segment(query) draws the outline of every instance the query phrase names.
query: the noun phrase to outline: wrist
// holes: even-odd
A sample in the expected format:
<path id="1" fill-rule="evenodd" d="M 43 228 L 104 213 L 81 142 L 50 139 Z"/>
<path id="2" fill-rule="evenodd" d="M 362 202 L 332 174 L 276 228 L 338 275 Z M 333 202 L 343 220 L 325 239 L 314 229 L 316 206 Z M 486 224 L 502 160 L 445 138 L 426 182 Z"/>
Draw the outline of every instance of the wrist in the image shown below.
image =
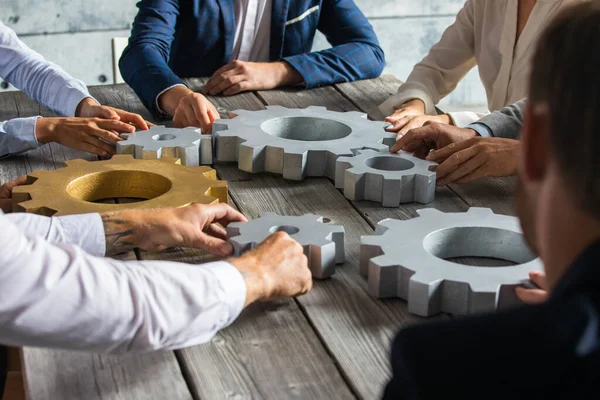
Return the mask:
<path id="1" fill-rule="evenodd" d="M 75 117 L 85 117 L 90 115 L 91 113 L 91 109 L 94 107 L 99 105 L 94 99 L 90 97 L 85 97 L 87 98 L 82 99 L 78 105 L 75 112 Z"/>
<path id="2" fill-rule="evenodd" d="M 401 107 L 411 108 L 415 109 L 419 111 L 423 114 L 425 114 L 426 108 L 425 102 L 420 99 L 411 99 L 403 104 Z"/>
<path id="3" fill-rule="evenodd" d="M 35 128 L 35 133 L 36 139 L 40 144 L 44 144 L 56 141 L 55 137 L 56 127 L 57 122 L 55 118 L 46 118 L 40 117 L 36 119 Z"/>
<path id="4" fill-rule="evenodd" d="M 277 62 L 271 63 L 275 71 L 275 76 L 278 76 L 278 86 L 290 86 L 298 84 L 303 82 L 303 77 L 292 65 L 285 61 L 281 61 Z"/>
<path id="5" fill-rule="evenodd" d="M 180 103 L 181 99 L 190 94 L 194 92 L 187 87 L 182 85 L 178 85 L 171 88 L 166 91 L 160 95 L 157 100 L 158 105 L 163 111 L 172 116 L 173 116 Z"/>
<path id="6" fill-rule="evenodd" d="M 241 274 L 244 280 L 246 287 L 246 298 L 244 307 L 257 301 L 262 301 L 268 298 L 269 288 L 269 279 L 260 269 L 259 261 L 249 253 L 247 253 L 240 257 L 225 260 L 235 267 Z"/>

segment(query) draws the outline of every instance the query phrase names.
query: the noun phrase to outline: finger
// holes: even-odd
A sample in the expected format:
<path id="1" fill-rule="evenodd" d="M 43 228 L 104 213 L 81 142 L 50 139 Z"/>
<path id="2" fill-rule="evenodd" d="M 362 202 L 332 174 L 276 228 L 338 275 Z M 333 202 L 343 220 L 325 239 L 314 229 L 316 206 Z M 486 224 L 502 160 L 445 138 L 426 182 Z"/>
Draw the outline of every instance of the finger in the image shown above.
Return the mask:
<path id="1" fill-rule="evenodd" d="M 99 118 L 120 120 L 120 117 L 117 112 L 110 107 L 106 106 L 96 106 L 95 109 L 96 110 L 95 117 Z"/>
<path id="2" fill-rule="evenodd" d="M 414 117 L 410 116 L 406 116 L 401 118 L 400 118 L 394 122 L 392 126 L 386 128 L 386 130 L 396 132 L 398 132 L 408 124 Z"/>
<path id="3" fill-rule="evenodd" d="M 187 107 L 185 106 L 179 106 L 176 110 L 173 117 L 173 122 L 175 127 L 180 128 L 188 127 L 190 126 L 194 126 L 191 120 L 190 122 L 185 111 Z"/>
<path id="4" fill-rule="evenodd" d="M 84 139 L 85 142 L 91 145 L 104 152 L 104 154 L 96 153 L 103 156 L 109 154 L 113 155 L 116 153 L 115 148 L 111 146 L 103 141 L 97 138 L 90 136 L 86 136 Z"/>
<path id="5" fill-rule="evenodd" d="M 224 240 L 227 239 L 227 234 L 226 229 L 225 229 L 221 226 L 218 224 L 215 223 L 208 225 L 204 232 L 211 236 L 219 238 Z"/>
<path id="6" fill-rule="evenodd" d="M 414 117 L 397 133 L 400 135 L 405 135 L 408 131 L 422 127 L 424 122 L 423 118 L 419 117 Z"/>
<path id="7" fill-rule="evenodd" d="M 227 204 L 223 203 L 213 205 L 209 206 L 207 214 L 209 223 L 218 222 L 221 226 L 226 227 L 232 222 L 247 222 L 247 219 L 244 215 Z"/>
<path id="8" fill-rule="evenodd" d="M 97 139 L 99 138 L 109 143 L 114 144 L 122 140 L 123 140 L 117 132 L 111 131 L 96 128 L 90 131 L 86 132 L 87 136 Z M 89 143 L 95 144 L 95 142 L 91 142 Z"/>
<path id="9" fill-rule="evenodd" d="M 191 126 L 197 127 L 201 127 L 201 122 L 196 116 L 196 114 L 194 108 L 194 102 L 192 102 L 191 105 L 187 105 L 182 108 L 182 112 L 185 116 L 185 120 L 187 121 L 186 127 Z"/>
<path id="10" fill-rule="evenodd" d="M 489 176 L 489 169 L 485 167 L 487 166 L 484 164 L 471 173 L 456 181 L 455 183 L 460 184 L 464 184 L 469 183 L 482 178 Z"/>
<path id="11" fill-rule="evenodd" d="M 195 99 L 192 103 L 192 108 L 195 120 L 199 123 L 195 126 L 200 126 L 201 130 L 206 132 L 210 132 L 212 122 L 209 116 L 207 105 L 208 100 Z"/>
<path id="12" fill-rule="evenodd" d="M 432 161 L 438 162 L 442 162 L 455 153 L 474 146 L 475 142 L 471 140 L 466 140 L 464 141 L 455 143 L 451 143 L 444 147 L 440 149 L 434 151 L 428 156 L 427 160 Z"/>
<path id="13" fill-rule="evenodd" d="M 437 167 L 436 172 L 438 182 L 439 182 L 456 169 L 464 163 L 466 163 L 473 158 L 478 154 L 476 149 L 472 148 L 468 148 L 454 154 L 443 162 Z M 473 171 L 472 168 L 469 172 Z"/>
<path id="14" fill-rule="evenodd" d="M 530 279 L 533 283 L 539 287 L 544 290 L 548 290 L 547 278 L 545 273 L 537 271 L 531 271 L 529 274 Z"/>
<path id="15" fill-rule="evenodd" d="M 430 147 L 424 144 L 423 144 L 417 148 L 414 152 L 414 156 L 421 159 L 425 159 L 430 152 Z"/>
<path id="16" fill-rule="evenodd" d="M 234 95 L 244 91 L 247 91 L 249 88 L 249 83 L 246 81 L 242 81 L 238 83 L 233 85 L 223 92 L 223 95 L 229 96 L 230 95 Z"/>
<path id="17" fill-rule="evenodd" d="M 144 130 L 149 130 L 149 123 L 142 118 L 139 114 L 132 113 L 119 109 L 115 109 L 115 111 L 119 116 L 121 121 L 123 122 L 132 124 L 139 129 Z"/>
<path id="18" fill-rule="evenodd" d="M 0 210 L 5 213 L 11 213 L 12 211 L 12 200 L 8 199 L 0 199 Z"/>
<path id="19" fill-rule="evenodd" d="M 72 146 L 71 147 L 93 154 L 103 157 L 109 154 L 105 150 L 83 141 L 76 143 L 76 145 Z"/>
<path id="20" fill-rule="evenodd" d="M 0 198 L 11 198 L 13 188 L 18 186 L 25 185 L 27 182 L 27 176 L 22 176 L 12 181 L 10 181 L 1 186 L 0 187 Z"/>
<path id="21" fill-rule="evenodd" d="M 466 177 L 485 164 L 485 160 L 483 156 L 478 155 L 469 159 L 462 163 L 453 170 L 445 175 L 441 173 L 442 174 L 441 178 L 438 178 L 438 186 L 444 186 L 454 182 Z M 445 165 L 443 163 L 441 166 Z"/>
<path id="22" fill-rule="evenodd" d="M 221 74 L 220 78 L 221 80 L 210 90 L 207 92 L 211 95 L 215 95 L 220 94 L 232 86 L 240 82 L 245 79 L 245 75 L 241 73 L 238 69 L 234 69 Z"/>
<path id="23" fill-rule="evenodd" d="M 233 252 L 233 246 L 225 240 L 215 237 L 208 235 L 204 232 L 200 232 L 196 238 L 192 241 L 191 245 L 192 247 L 204 250 L 214 255 L 223 256 L 230 256 Z"/>
<path id="24" fill-rule="evenodd" d="M 425 125 L 427 126 L 420 127 L 416 129 L 410 130 L 396 142 L 395 146 L 396 150 L 394 151 L 403 150 L 413 152 L 425 141 L 437 142 L 439 135 L 438 129 L 436 125 Z"/>
<path id="25" fill-rule="evenodd" d="M 216 86 L 222 81 L 221 75 L 226 72 L 236 68 L 238 64 L 233 62 L 222 67 L 215 71 L 206 84 L 202 90 L 202 94 L 207 94 Z"/>
<path id="26" fill-rule="evenodd" d="M 521 287 L 515 287 L 515 293 L 520 300 L 527 304 L 538 304 L 542 303 L 546 301 L 548 297 L 548 292 L 544 290 L 538 289 L 529 289 Z"/>
<path id="27" fill-rule="evenodd" d="M 115 120 L 104 120 L 100 119 L 100 120 L 95 121 L 97 126 L 103 129 L 110 131 L 114 131 L 120 133 L 131 133 L 135 132 L 135 127 L 127 123 L 121 121 Z"/>

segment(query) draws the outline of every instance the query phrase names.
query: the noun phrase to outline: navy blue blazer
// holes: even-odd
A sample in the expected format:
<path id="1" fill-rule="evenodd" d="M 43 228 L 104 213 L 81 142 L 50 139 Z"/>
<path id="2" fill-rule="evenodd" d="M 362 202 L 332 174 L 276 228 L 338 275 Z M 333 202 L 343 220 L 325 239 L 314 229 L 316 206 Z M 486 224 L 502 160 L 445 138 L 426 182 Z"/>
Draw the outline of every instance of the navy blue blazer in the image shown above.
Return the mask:
<path id="1" fill-rule="evenodd" d="M 155 111 L 155 98 L 165 89 L 182 82 L 180 78 L 210 76 L 220 67 L 227 64 L 232 52 L 235 30 L 234 0 L 142 0 L 137 5 L 139 10 L 134 22 L 129 43 L 119 62 L 120 70 L 124 79 L 136 92 L 148 109 Z M 285 60 L 301 74 L 307 88 L 322 85 L 378 77 L 382 71 L 384 64 L 384 55 L 372 26 L 352 0 L 273 0 L 270 57 L 271 61 Z M 311 53 L 314 36 L 317 30 L 323 32 L 333 47 L 327 50 Z M 317 6 L 319 10 L 298 21 L 285 24 Z"/>
<path id="2" fill-rule="evenodd" d="M 398 334 L 392 348 L 392 362 L 393 376 L 385 391 L 384 399 L 522 399 L 576 399 L 600 397 L 600 241 L 584 251 L 555 287 L 549 300 L 541 305 L 524 307 L 493 314 L 458 318 L 448 321 L 430 323 L 405 329 Z"/>

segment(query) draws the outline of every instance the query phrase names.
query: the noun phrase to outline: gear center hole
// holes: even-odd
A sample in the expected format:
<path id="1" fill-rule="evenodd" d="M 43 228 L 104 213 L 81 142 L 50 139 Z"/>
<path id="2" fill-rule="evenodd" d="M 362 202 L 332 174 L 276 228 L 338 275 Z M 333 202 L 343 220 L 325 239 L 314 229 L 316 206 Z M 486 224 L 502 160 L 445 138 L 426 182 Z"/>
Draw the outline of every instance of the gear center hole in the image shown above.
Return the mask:
<path id="1" fill-rule="evenodd" d="M 536 258 L 527 245 L 522 234 L 508 230 L 486 227 L 455 227 L 436 231 L 426 236 L 423 242 L 424 248 L 436 257 L 455 263 L 472 266 L 489 267 L 500 267 L 528 263 Z"/>
<path id="2" fill-rule="evenodd" d="M 134 199 L 149 200 L 160 196 L 166 193 L 170 190 L 172 185 L 169 179 L 161 175 L 155 173 L 143 171 L 104 171 L 85 175 L 71 182 L 67 188 L 67 193 L 74 198 L 84 201 L 91 202 L 98 202 L 106 199 L 127 198 Z"/>
<path id="3" fill-rule="evenodd" d="M 270 135 L 285 139 L 301 141 L 327 141 L 341 139 L 349 136 L 352 132 L 351 127 L 341 122 L 329 119 L 313 117 L 281 117 L 267 120 L 261 124 L 261 129 Z"/>
<path id="4" fill-rule="evenodd" d="M 369 158 L 365 160 L 365 165 L 370 168 L 378 170 L 387 171 L 401 171 L 408 170 L 414 168 L 415 164 L 409 160 L 403 158 L 395 157 L 377 156 L 379 157 L 375 157 Z"/>
<path id="5" fill-rule="evenodd" d="M 299 228 L 298 228 L 294 226 L 285 225 L 283 226 L 275 226 L 271 228 L 270 229 L 270 233 L 282 232 L 286 232 L 290 236 L 295 234 L 299 232 Z"/>
<path id="6" fill-rule="evenodd" d="M 160 134 L 156 135 L 153 135 L 152 138 L 153 140 L 158 141 L 165 141 L 172 140 L 176 139 L 176 136 L 173 134 Z"/>

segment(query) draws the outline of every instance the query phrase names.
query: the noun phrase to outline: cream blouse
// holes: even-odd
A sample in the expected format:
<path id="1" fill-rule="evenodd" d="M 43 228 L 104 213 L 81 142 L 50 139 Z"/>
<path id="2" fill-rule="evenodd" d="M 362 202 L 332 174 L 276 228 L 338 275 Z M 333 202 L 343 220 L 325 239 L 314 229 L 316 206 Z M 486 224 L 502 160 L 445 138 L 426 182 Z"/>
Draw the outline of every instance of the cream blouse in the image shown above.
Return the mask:
<path id="1" fill-rule="evenodd" d="M 516 37 L 518 9 L 518 0 L 468 0 L 452 25 L 447 28 L 439 42 L 433 46 L 428 55 L 416 65 L 405 83 L 400 88 L 397 94 L 388 99 L 379 108 L 386 115 L 390 115 L 405 102 L 414 99 L 421 99 L 426 104 L 426 114 L 436 115 L 435 105 L 443 98 L 453 91 L 461 79 L 475 66 L 479 66 L 479 74 L 486 91 L 489 110 L 497 110 L 522 99 L 527 96 L 530 63 L 537 40 L 544 28 L 561 9 L 568 5 L 579 3 L 586 0 L 538 0 L 517 42 Z M 463 127 L 479 119 L 483 115 L 467 111 L 449 113 L 455 125 Z"/>

